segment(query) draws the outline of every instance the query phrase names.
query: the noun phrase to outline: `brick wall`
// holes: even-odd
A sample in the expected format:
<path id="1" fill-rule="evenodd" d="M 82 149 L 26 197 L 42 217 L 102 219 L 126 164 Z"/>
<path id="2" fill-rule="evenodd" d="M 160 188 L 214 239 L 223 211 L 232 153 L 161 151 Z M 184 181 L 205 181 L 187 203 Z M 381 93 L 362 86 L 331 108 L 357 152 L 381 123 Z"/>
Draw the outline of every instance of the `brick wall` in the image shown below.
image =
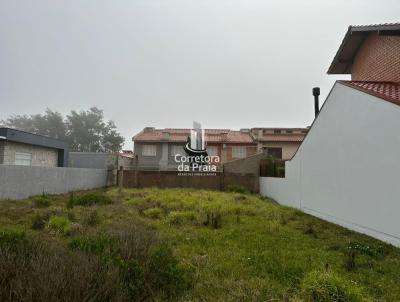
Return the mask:
<path id="1" fill-rule="evenodd" d="M 123 187 L 143 188 L 146 187 L 171 188 L 177 187 L 218 190 L 225 190 L 229 189 L 229 186 L 239 186 L 247 189 L 253 192 L 258 192 L 258 184 L 259 180 L 258 175 L 246 174 L 241 175 L 229 173 L 218 173 L 214 176 L 179 176 L 175 171 L 143 171 L 125 170 L 123 173 Z"/>
<path id="2" fill-rule="evenodd" d="M 3 164 L 8 165 L 15 165 L 15 152 L 31 153 L 31 166 L 53 167 L 57 167 L 58 163 L 58 151 L 55 149 L 49 148 L 33 145 L 26 144 L 7 141 L 4 144 L 4 157 Z"/>
<path id="3" fill-rule="evenodd" d="M 234 174 L 250 174 L 254 175 L 259 176 L 260 166 L 260 161 L 268 156 L 266 152 L 261 152 L 243 159 L 240 159 L 228 162 L 224 164 L 224 172 Z"/>
<path id="4" fill-rule="evenodd" d="M 400 36 L 387 36 L 375 34 L 370 34 L 362 45 L 355 58 L 352 67 L 352 80 L 363 81 L 389 81 L 400 82 Z"/>

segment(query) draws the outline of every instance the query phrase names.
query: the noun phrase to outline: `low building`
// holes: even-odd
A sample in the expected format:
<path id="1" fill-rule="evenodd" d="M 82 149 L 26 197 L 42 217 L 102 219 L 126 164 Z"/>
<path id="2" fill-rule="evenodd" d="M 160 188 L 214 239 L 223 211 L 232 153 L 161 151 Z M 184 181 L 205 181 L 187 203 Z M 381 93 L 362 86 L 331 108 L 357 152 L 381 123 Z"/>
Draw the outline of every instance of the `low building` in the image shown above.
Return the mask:
<path id="1" fill-rule="evenodd" d="M 308 128 L 252 128 L 251 133 L 257 142 L 258 150 L 265 150 L 267 154 L 275 157 L 280 159 L 287 160 L 291 159 L 296 152 L 303 140 L 306 134 L 307 134 Z"/>
<path id="2" fill-rule="evenodd" d="M 161 129 L 156 129 L 152 127 L 146 127 L 139 133 L 133 137 L 134 147 L 134 152 L 137 157 L 138 168 L 146 170 L 174 170 L 178 167 L 174 157 L 177 154 L 184 154 L 184 146 L 190 135 L 190 129 L 173 129 L 169 128 Z M 226 162 L 235 159 L 243 158 L 257 153 L 257 144 L 248 130 L 237 131 L 226 129 L 205 129 L 205 138 L 208 155 L 213 156 L 219 156 L 220 160 L 219 167 Z"/>
<path id="3" fill-rule="evenodd" d="M 7 165 L 39 166 L 46 167 L 63 167 L 68 165 L 68 146 L 66 142 L 48 137 L 14 129 L 8 128 L 0 128 L 0 164 Z"/>

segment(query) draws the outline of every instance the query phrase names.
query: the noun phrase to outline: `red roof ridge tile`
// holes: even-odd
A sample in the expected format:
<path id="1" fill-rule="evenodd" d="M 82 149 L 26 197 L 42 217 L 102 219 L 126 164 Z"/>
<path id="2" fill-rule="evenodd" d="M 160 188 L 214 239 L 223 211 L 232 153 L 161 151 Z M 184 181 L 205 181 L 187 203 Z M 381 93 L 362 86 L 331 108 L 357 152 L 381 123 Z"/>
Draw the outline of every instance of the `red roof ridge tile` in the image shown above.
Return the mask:
<path id="1" fill-rule="evenodd" d="M 337 82 L 344 85 L 358 90 L 374 96 L 400 106 L 400 83 L 392 81 L 354 81 L 338 80 Z"/>
<path id="2" fill-rule="evenodd" d="M 145 131 L 143 130 L 133 137 L 133 140 L 136 141 L 170 142 L 185 142 L 190 133 L 191 129 L 185 128 L 165 128 L 163 129 L 153 129 L 149 131 Z M 206 139 L 208 142 L 231 143 L 256 143 L 252 137 L 249 132 L 244 132 L 239 130 L 221 129 L 205 129 Z M 165 137 L 164 133 L 169 133 L 169 137 Z"/>

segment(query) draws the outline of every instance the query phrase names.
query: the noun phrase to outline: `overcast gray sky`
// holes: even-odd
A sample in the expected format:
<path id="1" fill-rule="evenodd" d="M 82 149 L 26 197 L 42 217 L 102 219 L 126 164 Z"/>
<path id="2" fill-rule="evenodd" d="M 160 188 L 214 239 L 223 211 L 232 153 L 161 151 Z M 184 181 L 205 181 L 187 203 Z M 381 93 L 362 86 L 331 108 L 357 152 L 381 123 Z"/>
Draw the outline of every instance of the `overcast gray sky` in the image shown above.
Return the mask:
<path id="1" fill-rule="evenodd" d="M 42 113 L 47 107 L 65 114 L 72 109 L 81 110 L 95 105 L 104 110 L 106 118 L 114 120 L 126 140 L 125 148 L 132 148 L 131 137 L 145 126 L 166 127 L 191 127 L 193 119 L 199 121 L 207 128 L 241 128 L 279 126 L 308 126 L 313 120 L 313 103 L 311 92 L 312 86 L 320 86 L 323 100 L 335 80 L 349 78 L 345 76 L 333 77 L 325 74 L 349 24 L 399 22 L 400 1 L 396 0 L 302 0 L 281 1 L 261 0 L 190 0 L 70 1 L 38 0 L 32 1 L 0 0 L 0 120 L 11 114 Z"/>

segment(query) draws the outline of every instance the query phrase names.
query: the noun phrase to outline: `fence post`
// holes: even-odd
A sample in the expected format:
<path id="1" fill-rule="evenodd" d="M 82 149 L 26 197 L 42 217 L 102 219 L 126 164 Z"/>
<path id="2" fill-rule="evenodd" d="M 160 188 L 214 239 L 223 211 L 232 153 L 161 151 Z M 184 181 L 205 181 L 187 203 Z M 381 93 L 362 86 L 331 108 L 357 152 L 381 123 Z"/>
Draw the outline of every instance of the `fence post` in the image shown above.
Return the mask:
<path id="1" fill-rule="evenodd" d="M 134 187 L 137 188 L 139 187 L 138 180 L 138 172 L 135 168 L 134 173 Z"/>
<path id="2" fill-rule="evenodd" d="M 119 192 L 122 192 L 123 184 L 123 166 L 120 166 L 120 167 L 118 175 L 119 177 L 118 178 Z"/>

